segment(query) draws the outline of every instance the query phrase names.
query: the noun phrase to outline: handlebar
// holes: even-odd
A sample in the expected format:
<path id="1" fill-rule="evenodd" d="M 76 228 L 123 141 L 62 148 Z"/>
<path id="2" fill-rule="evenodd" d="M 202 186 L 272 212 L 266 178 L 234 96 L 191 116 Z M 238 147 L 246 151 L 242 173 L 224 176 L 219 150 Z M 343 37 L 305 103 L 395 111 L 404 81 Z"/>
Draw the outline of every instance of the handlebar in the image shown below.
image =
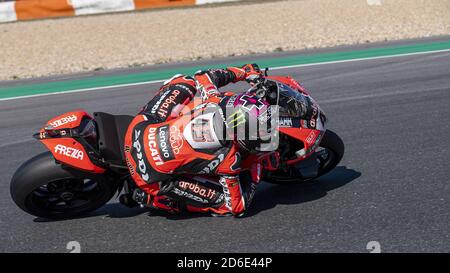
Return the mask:
<path id="1" fill-rule="evenodd" d="M 264 70 L 263 74 L 261 75 L 257 78 L 253 79 L 250 81 L 248 81 L 251 86 L 251 88 L 246 92 L 249 93 L 255 93 L 255 95 L 261 98 L 263 98 L 265 97 L 268 90 L 266 86 L 265 87 L 266 79 L 265 77 L 269 75 L 268 74 L 269 69 L 267 66 Z"/>
<path id="2" fill-rule="evenodd" d="M 247 93 L 251 93 L 267 101 L 272 105 L 277 105 L 279 100 L 279 96 L 278 92 L 274 92 L 270 90 L 268 83 L 267 85 L 267 81 L 266 77 L 268 76 L 269 67 L 266 67 L 262 75 L 254 80 L 250 82 L 249 82 L 252 86 L 247 92 Z"/>

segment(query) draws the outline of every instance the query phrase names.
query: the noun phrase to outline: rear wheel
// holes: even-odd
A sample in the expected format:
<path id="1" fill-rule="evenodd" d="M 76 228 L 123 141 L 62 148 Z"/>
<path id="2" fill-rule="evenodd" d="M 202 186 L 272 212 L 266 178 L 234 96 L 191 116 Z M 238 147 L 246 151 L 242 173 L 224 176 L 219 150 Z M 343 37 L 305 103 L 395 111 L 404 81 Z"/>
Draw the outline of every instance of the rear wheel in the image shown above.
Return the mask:
<path id="1" fill-rule="evenodd" d="M 79 216 L 95 210 L 107 203 L 114 194 L 117 189 L 115 185 L 102 176 L 85 173 L 68 168 L 63 168 L 62 165 L 56 163 L 50 152 L 45 152 L 27 161 L 17 170 L 12 179 L 10 187 L 11 195 L 14 201 L 22 210 L 36 216 L 51 219 L 69 218 Z"/>
<path id="2" fill-rule="evenodd" d="M 304 182 L 310 181 L 324 175 L 334 169 L 339 163 L 343 157 L 345 148 L 342 140 L 337 134 L 330 130 L 327 130 L 324 135 L 319 146 L 316 151 L 316 156 L 318 163 L 318 169 L 317 176 L 310 178 L 305 179 L 301 177 L 301 173 L 293 167 L 286 172 L 279 171 L 270 175 L 265 181 L 275 184 L 282 184 Z"/>

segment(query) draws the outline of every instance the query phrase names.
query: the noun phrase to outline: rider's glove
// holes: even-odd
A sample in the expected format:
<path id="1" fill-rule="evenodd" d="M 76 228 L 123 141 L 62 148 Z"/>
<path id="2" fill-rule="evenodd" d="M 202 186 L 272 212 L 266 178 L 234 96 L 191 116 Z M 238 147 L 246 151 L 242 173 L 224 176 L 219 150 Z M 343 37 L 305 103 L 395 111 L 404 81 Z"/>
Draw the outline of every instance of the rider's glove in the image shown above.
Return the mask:
<path id="1" fill-rule="evenodd" d="M 249 83 L 254 83 L 259 79 L 261 78 L 263 74 L 261 70 L 257 64 L 247 64 L 243 66 L 242 67 L 242 68 L 245 72 L 245 80 Z"/>

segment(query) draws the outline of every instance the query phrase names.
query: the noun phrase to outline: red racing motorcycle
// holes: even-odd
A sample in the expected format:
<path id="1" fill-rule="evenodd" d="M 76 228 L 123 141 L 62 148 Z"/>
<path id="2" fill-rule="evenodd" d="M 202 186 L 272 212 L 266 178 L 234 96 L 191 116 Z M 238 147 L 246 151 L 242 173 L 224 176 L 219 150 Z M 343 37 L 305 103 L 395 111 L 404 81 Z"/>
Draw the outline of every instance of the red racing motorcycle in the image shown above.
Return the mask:
<path id="1" fill-rule="evenodd" d="M 102 112 L 96 112 L 91 115 L 83 111 L 73 111 L 53 118 L 37 133 L 32 136 L 41 142 L 48 150 L 28 160 L 17 169 L 11 180 L 10 191 L 14 202 L 24 211 L 35 216 L 52 219 L 70 218 L 86 214 L 101 207 L 117 194 L 122 204 L 131 207 L 137 205 L 132 198 L 132 193 L 136 186 L 132 180 L 125 162 L 123 147 L 125 133 L 133 117 L 126 115 L 114 115 Z M 250 179 L 279 184 L 297 183 L 315 179 L 329 172 L 337 166 L 344 154 L 344 144 L 339 136 L 324 127 L 327 121 L 324 112 L 301 85 L 291 77 L 279 76 L 267 76 L 267 68 L 265 75 L 249 91 L 279 107 L 278 130 L 279 143 L 276 149 L 280 156 L 280 162 L 271 162 L 267 156 L 249 155 L 243 159 L 241 178 L 242 184 Z M 222 190 L 217 177 L 204 175 L 186 175 L 184 176 L 173 176 L 173 180 L 188 181 L 197 185 L 201 188 L 213 189 L 218 195 L 214 199 L 215 204 L 207 204 L 203 199 L 200 205 L 204 206 L 213 205 L 224 200 Z M 300 118 L 300 107 L 308 105 L 309 113 L 306 118 Z"/>

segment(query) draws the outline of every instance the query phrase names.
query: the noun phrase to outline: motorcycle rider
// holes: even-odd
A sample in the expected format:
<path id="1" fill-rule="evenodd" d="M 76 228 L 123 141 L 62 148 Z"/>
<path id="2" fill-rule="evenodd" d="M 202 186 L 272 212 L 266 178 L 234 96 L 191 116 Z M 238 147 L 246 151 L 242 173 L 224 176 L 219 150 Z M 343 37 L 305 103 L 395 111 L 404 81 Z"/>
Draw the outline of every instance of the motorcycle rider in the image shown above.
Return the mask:
<path id="1" fill-rule="evenodd" d="M 268 112 L 267 103 L 258 97 L 249 94 L 231 95 L 222 94 L 217 89 L 228 84 L 243 81 L 251 82 L 263 75 L 257 64 L 247 64 L 241 67 L 232 67 L 197 72 L 194 76 L 177 75 L 165 82 L 157 94 L 141 111 L 133 120 L 128 129 L 125 138 L 125 151 L 126 161 L 132 177 L 138 187 L 134 192 L 133 199 L 141 204 L 175 213 L 184 210 L 195 212 L 209 212 L 215 215 L 228 215 L 241 216 L 251 203 L 258 182 L 253 181 L 246 187 L 240 184 L 239 176 L 242 151 L 249 153 L 257 153 L 261 143 L 262 132 L 259 132 L 250 139 L 248 128 Z M 199 184 L 188 181 L 174 181 L 170 179 L 172 174 L 214 174 L 219 176 L 224 200 L 220 200 L 219 189 L 208 189 Z M 194 108 L 189 114 L 180 115 L 181 111 L 196 95 L 199 90 L 203 102 Z M 245 128 L 247 134 L 245 138 L 238 137 L 238 128 Z M 231 107 L 233 114 L 225 118 L 225 111 Z M 201 204 L 217 202 L 217 206 L 205 206 Z M 270 156 L 279 156 L 273 152 Z"/>

